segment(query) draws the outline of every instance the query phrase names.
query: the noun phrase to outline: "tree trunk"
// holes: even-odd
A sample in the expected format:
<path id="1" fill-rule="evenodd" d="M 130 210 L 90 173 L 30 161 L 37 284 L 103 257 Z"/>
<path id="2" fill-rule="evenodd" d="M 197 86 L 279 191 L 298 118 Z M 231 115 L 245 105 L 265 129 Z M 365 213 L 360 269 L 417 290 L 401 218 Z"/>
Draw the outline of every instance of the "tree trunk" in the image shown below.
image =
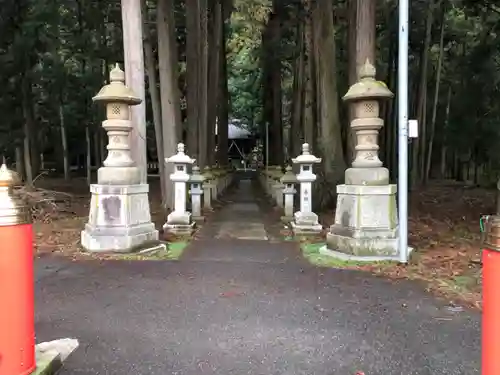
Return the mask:
<path id="1" fill-rule="evenodd" d="M 23 93 L 22 101 L 24 120 L 24 164 L 26 175 L 26 183 L 29 187 L 33 187 L 33 171 L 31 157 L 31 147 L 33 134 L 32 133 L 33 126 L 31 108 L 32 104 L 31 91 L 31 86 L 29 82 L 27 77 L 24 77 L 22 85 L 23 85 L 22 89 Z"/>
<path id="2" fill-rule="evenodd" d="M 92 175 L 91 160 L 91 144 L 90 129 L 88 125 L 87 125 L 85 129 L 86 147 L 86 177 L 87 183 L 90 187 Z"/>
<path id="3" fill-rule="evenodd" d="M 292 113 L 290 143 L 291 147 L 290 151 L 290 155 L 294 157 L 301 153 L 301 146 L 304 137 L 303 132 L 302 115 L 304 104 L 304 90 L 303 86 L 304 78 L 304 42 L 303 23 L 299 21 L 299 24 L 297 28 L 297 35 L 298 57 L 295 61 L 293 81 Z"/>
<path id="4" fill-rule="evenodd" d="M 219 52 L 220 52 L 219 62 L 220 66 L 218 94 L 217 119 L 217 126 L 218 132 L 217 136 L 218 152 L 217 158 L 220 165 L 224 166 L 228 165 L 228 133 L 229 111 L 229 102 L 228 77 L 226 51 L 226 39 L 224 21 L 223 21 L 219 36 L 221 43 Z M 225 6 L 222 2 L 222 14 L 226 14 Z"/>
<path id="5" fill-rule="evenodd" d="M 418 93 L 417 112 L 417 117 L 421 131 L 418 138 L 413 141 L 412 154 L 412 158 L 411 181 L 413 186 L 417 185 L 421 182 L 422 174 L 421 175 L 422 162 L 424 159 L 422 155 L 425 149 L 426 135 L 426 112 L 427 90 L 427 80 L 428 68 L 429 52 L 432 34 L 432 29 L 434 10 L 434 4 L 435 0 L 430 0 L 428 4 L 426 23 L 426 34 L 420 60 L 421 70 Z"/>
<path id="6" fill-rule="evenodd" d="M 198 135 L 197 139 L 198 143 L 198 152 L 197 163 L 200 168 L 204 168 L 207 164 L 208 154 L 207 144 L 208 132 L 207 109 L 208 91 L 208 28 L 207 30 L 208 20 L 207 0 L 198 0 L 200 18 L 199 51 L 200 59 L 198 65 L 199 70 L 198 83 L 199 96 L 197 105 L 198 115 Z"/>
<path id="7" fill-rule="evenodd" d="M 15 149 L 16 171 L 20 177 L 24 176 L 24 172 L 25 168 L 24 169 L 23 152 L 23 147 L 19 145 L 18 144 Z"/>
<path id="8" fill-rule="evenodd" d="M 274 13 L 269 25 L 270 31 L 270 45 L 273 52 L 271 56 L 272 65 L 271 76 L 272 100 L 272 121 L 270 125 L 270 134 L 271 154 L 269 158 L 271 164 L 276 165 L 283 165 L 283 159 L 284 155 L 283 148 L 283 135 L 282 112 L 281 66 L 281 60 L 279 56 L 281 32 L 280 18 L 276 5 L 275 6 L 276 12 Z"/>
<path id="9" fill-rule="evenodd" d="M 345 164 L 341 138 L 341 132 L 342 128 L 339 115 L 338 91 L 337 86 L 336 47 L 332 3 L 328 1 L 323 1 L 315 4 L 312 16 L 312 21 L 314 37 L 314 56 L 317 78 L 318 76 L 316 95 L 318 112 L 317 117 L 317 144 L 319 148 L 318 153 L 322 156 L 321 170 L 319 177 L 319 195 L 316 201 L 318 206 L 323 208 L 335 202 L 336 194 L 331 187 L 341 183 L 344 177 Z"/>
<path id="10" fill-rule="evenodd" d="M 269 152 L 265 159 L 272 165 L 282 165 L 284 156 L 283 147 L 282 104 L 281 75 L 282 64 L 279 55 L 281 30 L 278 5 L 278 0 L 273 0 L 273 9 L 269 16 L 268 22 L 262 36 L 262 48 L 264 52 L 262 62 L 263 67 L 262 86 L 262 99 L 264 104 L 263 113 L 263 124 L 261 132 L 266 139 L 268 144 L 264 146 Z"/>
<path id="11" fill-rule="evenodd" d="M 221 52 L 220 54 L 221 44 L 221 40 L 220 35 L 223 29 L 222 9 L 221 0 L 211 0 L 211 12 L 209 32 L 209 64 L 208 87 L 208 93 L 217 93 L 215 94 L 208 95 L 207 118 L 208 125 L 207 136 L 207 148 L 208 152 L 207 159 L 207 165 L 213 165 L 216 163 L 215 144 L 215 129 L 217 117 L 217 106 L 219 99 L 219 94 L 218 89 L 220 77 L 219 78 Z"/>
<path id="12" fill-rule="evenodd" d="M 375 48 L 376 50 L 376 0 L 356 0 L 357 4 L 356 9 L 356 54 L 355 58 L 356 64 L 356 75 L 355 80 L 359 80 L 359 70 L 366 62 L 367 59 L 376 67 Z"/>
<path id="13" fill-rule="evenodd" d="M 167 206 L 167 187 L 166 182 L 164 144 L 162 128 L 162 114 L 156 71 L 156 62 L 153 50 L 153 46 L 151 38 L 151 32 L 148 25 L 149 17 L 149 13 L 146 5 L 146 1 L 143 1 L 144 39 L 145 63 L 152 109 L 158 162 L 158 166 L 160 178 L 162 206 L 165 210 Z M 163 28 L 166 26 L 159 24 L 166 22 L 163 12 L 164 6 L 164 0 L 159 0 L 157 10 L 157 26 L 159 39 L 165 37 Z"/>
<path id="14" fill-rule="evenodd" d="M 121 3 L 125 69 L 126 79 L 127 84 L 142 101 L 141 104 L 131 107 L 131 118 L 133 126 L 130 136 L 131 150 L 132 157 L 140 171 L 142 184 L 147 182 L 147 150 L 145 95 L 145 83 L 144 60 L 142 20 L 141 0 L 122 0 Z"/>
<path id="15" fill-rule="evenodd" d="M 199 95 L 199 66 L 200 62 L 199 49 L 200 27 L 199 0 L 186 0 L 186 9 L 189 9 L 186 13 L 186 65 L 187 87 L 187 153 L 192 157 L 197 159 L 199 154 L 198 145 L 199 119 L 198 113 Z"/>
<path id="16" fill-rule="evenodd" d="M 441 21 L 440 40 L 440 45 L 437 70 L 434 96 L 433 109 L 430 127 L 429 138 L 429 142 L 427 152 L 427 157 L 425 169 L 424 180 L 424 184 L 428 181 L 430 173 L 431 168 L 433 145 L 435 134 L 437 111 L 439 100 L 439 92 L 441 81 L 441 77 L 443 61 L 444 47 L 445 18 L 445 13 L 443 8 Z"/>
<path id="17" fill-rule="evenodd" d="M 95 125 L 94 130 L 92 136 L 93 134 L 93 143 L 94 161 L 94 165 L 96 169 L 100 167 L 100 156 L 99 137 L 99 127 Z"/>
<path id="18" fill-rule="evenodd" d="M 303 0 L 304 10 L 305 10 L 304 33 L 305 58 L 304 63 L 304 81 L 303 85 L 304 89 L 304 106 L 302 116 L 303 131 L 305 143 L 314 144 L 314 128 L 316 123 L 315 112 L 315 83 L 314 81 L 315 73 L 313 43 L 312 17 L 311 0 Z"/>
<path id="19" fill-rule="evenodd" d="M 171 55 L 173 50 L 177 48 L 176 44 L 172 44 L 173 39 L 171 33 L 175 31 L 174 14 L 173 10 L 174 4 L 173 0 L 160 0 L 157 11 L 158 43 L 159 76 L 160 82 L 161 118 L 162 127 L 160 131 L 162 135 L 162 139 L 163 143 L 160 147 L 163 152 L 162 157 L 169 157 L 175 154 L 178 141 L 178 113 L 175 107 L 180 107 L 178 93 L 177 70 L 177 63 L 174 67 Z M 173 209 L 174 195 L 173 184 L 168 177 L 173 171 L 171 164 L 165 164 L 163 159 L 160 163 L 164 164 L 166 202 L 166 209 Z"/>
<path id="20" fill-rule="evenodd" d="M 448 128 L 449 124 L 450 112 L 451 103 L 452 89 L 451 84 L 448 89 L 446 109 L 442 141 L 441 145 L 440 172 L 441 178 L 447 178 L 447 174 L 446 172 L 447 166 L 446 161 L 447 163 L 447 142 L 446 135 Z"/>
<path id="21" fill-rule="evenodd" d="M 59 110 L 60 130 L 61 140 L 63 155 L 63 162 L 64 178 L 67 182 L 70 178 L 70 170 L 68 150 L 66 131 L 65 125 L 64 108 L 61 101 L 59 106 Z"/>
<path id="22" fill-rule="evenodd" d="M 357 12 L 358 0 L 349 0 L 348 5 L 348 82 L 349 87 L 356 83 L 357 79 L 357 64 L 356 60 L 357 40 Z M 354 108 L 350 105 L 348 109 L 348 118 L 345 124 L 346 143 L 346 159 L 349 166 L 355 157 L 355 150 L 356 140 L 355 133 L 351 128 L 350 124 L 354 117 Z"/>
<path id="23" fill-rule="evenodd" d="M 368 60 L 376 67 L 376 60 L 375 54 L 376 44 L 376 0 L 350 0 L 348 9 L 349 17 L 348 36 L 349 72 L 348 82 L 350 86 L 357 82 L 359 78 L 359 70 Z M 350 124 L 354 117 L 353 105 L 351 103 L 348 110 L 349 118 L 347 133 L 347 144 L 348 148 L 346 152 L 348 159 L 349 166 L 355 158 L 355 152 L 356 140 L 355 131 L 351 129 Z"/>

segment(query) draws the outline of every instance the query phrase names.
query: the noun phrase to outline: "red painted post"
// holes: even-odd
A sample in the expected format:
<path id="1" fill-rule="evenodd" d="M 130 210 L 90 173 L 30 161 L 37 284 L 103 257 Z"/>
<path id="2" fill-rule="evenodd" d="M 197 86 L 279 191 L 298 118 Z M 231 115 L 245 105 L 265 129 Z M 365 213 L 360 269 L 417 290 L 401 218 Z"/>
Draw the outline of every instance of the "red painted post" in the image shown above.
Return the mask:
<path id="1" fill-rule="evenodd" d="M 496 375 L 500 374 L 500 277 L 500 216 L 491 216 L 486 218 L 485 228 L 484 226 L 485 235 L 484 248 L 482 254 L 483 278 L 483 302 L 482 325 L 482 375 Z"/>
<path id="2" fill-rule="evenodd" d="M 20 178 L 15 172 L 8 170 L 4 164 L 0 168 L 0 299 L 1 303 L 0 314 L 0 375 L 27 375 L 33 372 L 36 366 L 35 359 L 34 304 L 33 233 L 30 211 L 28 207 L 18 198 L 13 193 L 13 187 L 20 184 Z"/>

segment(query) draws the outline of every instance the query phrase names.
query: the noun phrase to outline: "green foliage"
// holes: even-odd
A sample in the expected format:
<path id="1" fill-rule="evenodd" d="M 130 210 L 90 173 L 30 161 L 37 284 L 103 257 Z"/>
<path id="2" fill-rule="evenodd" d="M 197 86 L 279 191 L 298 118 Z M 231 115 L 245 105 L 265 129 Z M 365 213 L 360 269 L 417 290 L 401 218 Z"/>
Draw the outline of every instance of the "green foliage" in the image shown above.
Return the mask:
<path id="1" fill-rule="evenodd" d="M 60 107 L 65 121 L 69 145 L 73 155 L 83 154 L 85 146 L 83 141 L 85 128 L 97 129 L 102 118 L 102 109 L 92 105 L 91 99 L 107 79 L 107 67 L 123 60 L 120 2 L 99 0 L 3 0 L 0 18 L 0 82 L 2 89 L 0 108 L 3 118 L 0 127 L 0 152 L 12 159 L 14 147 L 22 142 L 24 125 L 30 116 L 34 119 L 33 143 L 55 161 L 60 155 Z M 435 151 L 446 141 L 451 157 L 463 162 L 474 160 L 477 164 L 500 169 L 500 89 L 500 75 L 498 67 L 500 62 L 500 1 L 442 0 L 445 26 L 445 50 L 441 90 L 437 115 Z M 270 52 L 278 54 L 282 64 L 283 124 L 287 124 L 290 113 L 292 96 L 293 64 L 297 57 L 296 26 L 305 19 L 298 0 L 285 2 L 266 0 L 233 0 L 228 32 L 228 65 L 231 117 L 239 119 L 255 130 L 263 121 L 263 81 L 261 40 L 271 10 L 278 12 L 282 21 L 280 43 Z M 379 78 L 389 83 L 395 92 L 395 82 L 388 82 L 392 65 L 389 60 L 390 51 L 397 51 L 397 0 L 378 1 L 377 26 L 377 64 Z M 411 1 L 410 56 L 410 107 L 415 113 L 421 64 L 420 58 L 425 32 L 425 23 L 428 0 Z M 336 34 L 338 45 L 339 96 L 347 91 L 347 76 L 348 24 L 347 1 L 335 1 L 334 5 Z M 429 119 L 432 112 L 432 93 L 434 88 L 439 48 L 440 9 L 435 12 L 430 53 L 427 110 Z M 185 20 L 185 1 L 176 1 L 175 13 L 181 68 L 184 60 Z M 451 120 L 445 128 L 447 92 L 452 87 Z M 148 1 L 152 22 L 155 18 L 156 1 Z M 396 126 L 388 122 L 386 126 L 392 129 Z M 345 115 L 347 106 L 341 106 Z"/>
<path id="2" fill-rule="evenodd" d="M 242 120 L 250 129 L 254 128 L 262 116 L 262 107 L 260 91 L 261 69 L 259 50 L 263 31 L 270 9 L 270 1 L 264 0 L 238 0 L 234 2 L 234 7 L 230 21 L 230 37 L 228 41 L 228 83 L 231 100 L 231 117 Z"/>
<path id="3" fill-rule="evenodd" d="M 54 151 L 54 146 L 59 146 L 60 142 L 56 141 L 59 137 L 59 109 L 61 104 L 68 133 L 68 140 L 74 153 L 84 152 L 84 127 L 96 124 L 96 109 L 92 107 L 91 99 L 104 83 L 103 67 L 111 62 L 109 57 L 122 55 L 121 38 L 110 41 L 109 36 L 119 34 L 120 11 L 112 3 L 100 1 L 86 2 L 82 0 L 73 1 L 55 0 L 34 0 L 12 1 L 5 1 L 5 17 L 0 18 L 0 57 L 3 69 L 0 78 L 3 90 L 0 100 L 0 109 L 6 116 L 0 129 L 2 135 L 0 145 L 4 153 L 11 156 L 16 139 L 21 142 L 23 135 L 22 129 L 26 114 L 23 110 L 23 100 L 33 113 L 35 124 L 33 136 L 41 151 Z"/>

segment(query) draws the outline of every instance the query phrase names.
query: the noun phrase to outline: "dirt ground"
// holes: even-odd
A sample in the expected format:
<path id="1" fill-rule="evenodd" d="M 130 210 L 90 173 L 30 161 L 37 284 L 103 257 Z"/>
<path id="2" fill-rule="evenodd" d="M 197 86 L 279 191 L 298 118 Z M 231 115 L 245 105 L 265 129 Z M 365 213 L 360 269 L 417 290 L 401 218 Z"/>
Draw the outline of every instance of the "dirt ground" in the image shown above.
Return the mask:
<path id="1" fill-rule="evenodd" d="M 481 215 L 491 214 L 495 213 L 495 203 L 496 191 L 470 187 L 452 182 L 431 183 L 426 187 L 411 193 L 409 226 L 410 232 L 409 244 L 416 249 L 409 265 L 363 265 L 355 268 L 393 278 L 405 278 L 423 280 L 427 285 L 429 290 L 449 298 L 450 302 L 481 307 L 480 219 Z M 80 251 L 80 232 L 87 220 L 89 200 L 88 188 L 84 179 L 73 179 L 67 183 L 63 179 L 41 178 L 35 184 L 40 190 L 35 193 L 33 200 L 39 199 L 45 201 L 36 205 L 34 209 L 35 225 L 35 246 L 38 254 L 50 253 L 71 257 L 75 260 L 85 256 Z M 161 211 L 159 181 L 153 178 L 150 184 L 151 192 L 150 196 L 153 221 L 159 226 L 164 222 L 165 218 Z M 322 224 L 327 226 L 333 222 L 333 212 L 326 212 L 320 215 Z"/>

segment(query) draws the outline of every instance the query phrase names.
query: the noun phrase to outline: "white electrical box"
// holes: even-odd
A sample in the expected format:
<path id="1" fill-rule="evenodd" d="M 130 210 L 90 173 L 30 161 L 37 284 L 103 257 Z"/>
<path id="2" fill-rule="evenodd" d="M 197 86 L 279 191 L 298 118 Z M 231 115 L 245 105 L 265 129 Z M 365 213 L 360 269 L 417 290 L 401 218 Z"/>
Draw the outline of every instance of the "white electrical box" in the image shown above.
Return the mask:
<path id="1" fill-rule="evenodd" d="M 408 121 L 408 137 L 411 138 L 418 138 L 418 120 L 413 119 Z"/>

